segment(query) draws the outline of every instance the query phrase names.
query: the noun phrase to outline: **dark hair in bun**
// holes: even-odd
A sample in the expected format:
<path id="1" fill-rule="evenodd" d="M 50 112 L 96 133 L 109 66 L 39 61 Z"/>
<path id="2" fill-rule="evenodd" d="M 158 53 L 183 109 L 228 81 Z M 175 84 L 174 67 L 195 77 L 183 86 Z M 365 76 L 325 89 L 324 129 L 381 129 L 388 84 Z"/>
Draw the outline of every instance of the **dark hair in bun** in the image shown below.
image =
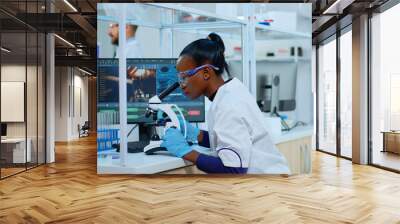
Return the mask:
<path id="1" fill-rule="evenodd" d="M 198 66 L 205 64 L 208 62 L 213 65 L 220 69 L 215 71 L 216 75 L 221 75 L 225 70 L 230 77 L 230 75 L 227 63 L 226 63 L 224 54 L 225 50 L 225 46 L 220 36 L 215 33 L 210 33 L 207 38 L 197 40 L 193 42 L 186 46 L 180 54 L 180 56 L 190 56 L 196 62 Z"/>

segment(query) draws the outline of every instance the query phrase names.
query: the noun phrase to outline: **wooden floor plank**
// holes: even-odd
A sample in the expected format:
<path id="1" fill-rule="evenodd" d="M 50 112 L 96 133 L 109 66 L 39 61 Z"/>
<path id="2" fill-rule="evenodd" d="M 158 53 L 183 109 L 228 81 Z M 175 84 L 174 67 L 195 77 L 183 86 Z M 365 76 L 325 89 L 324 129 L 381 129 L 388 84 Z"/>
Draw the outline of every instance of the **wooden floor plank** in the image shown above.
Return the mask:
<path id="1" fill-rule="evenodd" d="M 368 166 L 355 165 L 348 161 L 318 152 L 313 152 L 313 174 L 286 177 L 265 175 L 259 176 L 250 175 L 244 176 L 213 176 L 201 175 L 197 176 L 151 175 L 96 175 L 96 140 L 94 136 L 78 141 L 56 144 L 56 163 L 40 167 L 0 181 L 0 223 L 180 223 L 400 223 L 400 175 Z"/>

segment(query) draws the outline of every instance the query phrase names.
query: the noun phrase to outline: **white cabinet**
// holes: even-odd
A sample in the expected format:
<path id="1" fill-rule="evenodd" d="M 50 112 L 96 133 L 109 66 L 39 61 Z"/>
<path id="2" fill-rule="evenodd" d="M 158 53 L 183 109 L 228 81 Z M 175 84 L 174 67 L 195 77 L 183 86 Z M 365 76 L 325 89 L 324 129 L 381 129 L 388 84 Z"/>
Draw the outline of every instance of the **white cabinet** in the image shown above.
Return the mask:
<path id="1" fill-rule="evenodd" d="M 305 137 L 289 141 L 283 142 L 276 145 L 280 151 L 286 158 L 289 165 L 290 171 L 291 169 L 292 174 L 307 174 L 311 173 L 311 136 L 307 136 L 309 137 Z"/>

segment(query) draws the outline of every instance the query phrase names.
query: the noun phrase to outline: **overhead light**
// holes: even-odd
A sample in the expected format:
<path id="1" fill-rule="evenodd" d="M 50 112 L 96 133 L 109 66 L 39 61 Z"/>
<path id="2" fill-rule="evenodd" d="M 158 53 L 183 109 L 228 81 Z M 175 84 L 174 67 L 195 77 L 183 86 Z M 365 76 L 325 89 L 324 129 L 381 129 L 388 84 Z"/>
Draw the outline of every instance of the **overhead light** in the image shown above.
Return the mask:
<path id="1" fill-rule="evenodd" d="M 76 51 L 78 55 L 87 55 L 84 51 L 83 49 L 79 48 L 77 48 Z"/>
<path id="2" fill-rule="evenodd" d="M 84 73 L 90 76 L 93 75 L 87 71 L 82 69 L 78 67 L 78 71 L 79 70 Z"/>
<path id="3" fill-rule="evenodd" d="M 69 2 L 67 1 L 69 0 L 64 0 L 64 1 L 73 11 L 78 12 L 78 10 Z"/>
<path id="4" fill-rule="evenodd" d="M 325 10 L 324 11 L 322 14 L 326 14 L 331 12 L 330 11 L 336 7 L 337 7 L 337 5 L 340 1 L 341 0 L 336 0 L 334 3 Z"/>
<path id="5" fill-rule="evenodd" d="M 56 37 L 68 45 L 74 48 L 75 48 L 75 45 L 74 45 L 70 42 L 60 36 L 56 34 L 54 34 Z"/>
<path id="6" fill-rule="evenodd" d="M 5 52 L 8 53 L 10 53 L 12 51 L 6 48 L 2 47 L 0 49 Z"/>
<path id="7" fill-rule="evenodd" d="M 344 9 L 355 1 L 356 0 L 337 0 L 325 10 L 324 11 L 322 14 L 342 14 Z"/>

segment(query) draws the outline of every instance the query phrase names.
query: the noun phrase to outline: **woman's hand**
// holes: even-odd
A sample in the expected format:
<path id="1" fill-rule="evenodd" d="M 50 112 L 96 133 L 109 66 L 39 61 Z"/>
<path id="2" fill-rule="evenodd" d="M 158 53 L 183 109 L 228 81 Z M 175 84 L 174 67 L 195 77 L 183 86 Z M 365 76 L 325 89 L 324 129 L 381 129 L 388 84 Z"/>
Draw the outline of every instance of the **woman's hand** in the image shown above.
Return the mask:
<path id="1" fill-rule="evenodd" d="M 177 157 L 181 158 L 192 151 L 192 150 L 187 142 L 187 141 L 179 130 L 175 128 L 168 128 L 163 138 L 163 143 L 162 141 L 161 147 L 165 147 L 169 153 L 176 156 Z"/>

